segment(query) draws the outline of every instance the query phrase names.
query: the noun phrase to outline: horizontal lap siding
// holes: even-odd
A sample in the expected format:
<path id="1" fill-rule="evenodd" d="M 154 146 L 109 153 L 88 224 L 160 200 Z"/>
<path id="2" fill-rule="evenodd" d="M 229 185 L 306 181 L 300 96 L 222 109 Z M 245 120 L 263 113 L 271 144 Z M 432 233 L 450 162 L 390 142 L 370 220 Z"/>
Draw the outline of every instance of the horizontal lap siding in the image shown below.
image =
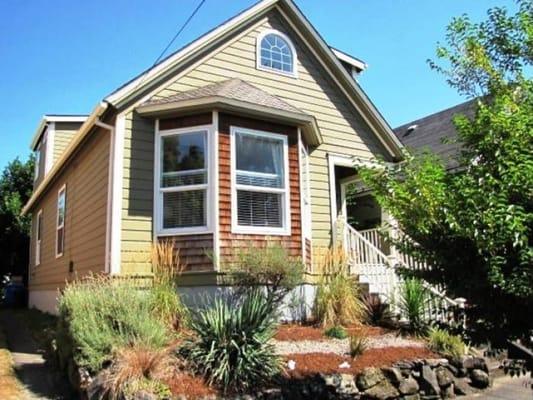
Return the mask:
<path id="1" fill-rule="evenodd" d="M 384 154 L 382 147 L 361 117 L 295 34 L 276 11 L 272 11 L 261 23 L 233 40 L 191 71 L 180 77 L 156 94 L 154 98 L 168 97 L 178 93 L 236 77 L 240 78 L 269 93 L 283 99 L 301 110 L 315 117 L 325 143 L 310 152 L 310 186 L 311 192 L 313 245 L 329 245 L 331 231 L 327 152 L 367 158 L 371 158 Z M 295 45 L 298 58 L 298 79 L 256 69 L 256 37 L 266 29 L 276 29 L 288 35 Z"/>
<path id="2" fill-rule="evenodd" d="M 109 155 L 109 132 L 100 130 L 91 136 L 61 173 L 33 210 L 30 267 L 30 290 L 52 290 L 63 287 L 66 280 L 92 273 L 103 272 L 105 267 L 105 252 Z M 66 208 L 64 254 L 60 258 L 55 258 L 57 205 L 57 195 L 59 188 L 66 183 Z M 36 215 L 41 208 L 43 212 L 43 226 L 41 248 L 41 265 L 35 266 Z M 73 272 L 69 272 L 69 263 L 73 265 Z"/>
<path id="3" fill-rule="evenodd" d="M 64 152 L 68 146 L 71 142 L 77 131 L 81 125 L 81 123 L 75 123 L 55 122 L 54 145 L 54 149 L 53 159 L 55 163 Z"/>
<path id="4" fill-rule="evenodd" d="M 230 261 L 240 249 L 245 249 L 249 247 L 261 247 L 266 244 L 267 240 L 280 241 L 292 256 L 301 256 L 301 224 L 299 180 L 298 140 L 296 128 L 224 114 L 220 114 L 219 121 L 219 218 L 220 240 L 220 257 L 222 264 Z M 231 233 L 231 172 L 230 161 L 231 157 L 230 134 L 230 126 L 235 126 L 287 135 L 289 140 L 289 168 L 291 220 L 291 236 L 274 236 L 268 237 L 264 235 L 236 234 Z"/>

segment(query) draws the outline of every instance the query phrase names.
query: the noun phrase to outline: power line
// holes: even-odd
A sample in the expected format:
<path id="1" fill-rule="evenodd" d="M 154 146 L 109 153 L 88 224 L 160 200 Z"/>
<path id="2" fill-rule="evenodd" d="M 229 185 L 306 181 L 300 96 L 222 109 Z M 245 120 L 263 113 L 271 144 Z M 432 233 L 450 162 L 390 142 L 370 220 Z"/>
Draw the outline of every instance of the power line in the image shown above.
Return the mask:
<path id="1" fill-rule="evenodd" d="M 151 68 L 158 64 L 158 63 L 170 47 L 179 36 L 199 10 L 205 2 L 207 0 L 201 0 L 197 6 L 191 14 L 183 24 L 158 57 L 152 65 L 144 74 L 142 78 L 136 86 L 136 87 L 140 86 L 148 74 Z"/>
<path id="2" fill-rule="evenodd" d="M 158 57 L 152 66 L 152 67 L 156 65 L 161 59 L 173 43 L 178 37 L 199 10 L 205 2 L 207 0 L 201 0 L 200 2 L 189 17 L 184 23 L 172 39 Z"/>

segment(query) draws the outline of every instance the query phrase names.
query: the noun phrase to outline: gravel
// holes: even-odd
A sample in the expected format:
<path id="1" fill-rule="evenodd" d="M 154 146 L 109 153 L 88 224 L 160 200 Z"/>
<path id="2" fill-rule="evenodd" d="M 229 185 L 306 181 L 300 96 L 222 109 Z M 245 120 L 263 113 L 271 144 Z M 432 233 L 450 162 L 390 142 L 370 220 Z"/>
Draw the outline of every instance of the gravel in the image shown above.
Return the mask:
<path id="1" fill-rule="evenodd" d="M 275 347 L 277 354 L 283 355 L 288 354 L 323 353 L 333 353 L 341 355 L 349 353 L 349 339 L 326 339 L 322 340 L 283 341 L 271 340 Z M 368 348 L 401 347 L 425 347 L 425 343 L 420 340 L 400 337 L 394 334 L 384 334 L 386 335 L 368 337 Z"/>

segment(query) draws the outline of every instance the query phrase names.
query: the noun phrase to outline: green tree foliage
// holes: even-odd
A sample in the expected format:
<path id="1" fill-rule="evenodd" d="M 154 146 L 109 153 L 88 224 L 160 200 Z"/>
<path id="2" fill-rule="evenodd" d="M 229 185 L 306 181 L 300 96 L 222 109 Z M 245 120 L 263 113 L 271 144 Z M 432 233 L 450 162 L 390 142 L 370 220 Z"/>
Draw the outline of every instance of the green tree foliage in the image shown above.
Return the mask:
<path id="1" fill-rule="evenodd" d="M 430 260 L 433 270 L 415 274 L 433 283 L 445 284 L 452 295 L 465 297 L 474 307 L 470 309 L 472 320 L 483 321 L 486 334 L 523 335 L 533 328 L 533 319 L 529 317 L 533 308 L 533 249 L 531 245 L 533 222 L 533 84 L 531 77 L 533 53 L 533 2 L 518 1 L 518 11 L 513 15 L 503 8 L 489 9 L 487 21 L 475 24 L 466 16 L 455 18 L 448 27 L 445 46 L 439 45 L 437 52 L 438 62 L 430 61 L 430 66 L 445 75 L 449 84 L 463 94 L 476 99 L 474 117 L 456 116 L 454 120 L 462 150 L 459 160 L 461 167 L 459 171 L 448 171 L 436 156 L 426 153 L 406 156 L 406 161 L 397 169 L 366 169 L 362 174 L 367 184 L 373 189 L 380 204 L 397 219 L 404 232 L 421 246 L 416 246 L 410 241 L 399 241 L 398 246 L 415 257 Z"/>
<path id="2" fill-rule="evenodd" d="M 2 275 L 9 273 L 21 274 L 25 273 L 28 262 L 29 247 L 29 235 L 31 220 L 31 216 L 21 216 L 21 212 L 22 208 L 31 195 L 33 187 L 34 158 L 30 157 L 27 161 L 23 162 L 17 158 L 6 166 L 0 177 L 0 261 L 2 266 L 0 273 Z"/>

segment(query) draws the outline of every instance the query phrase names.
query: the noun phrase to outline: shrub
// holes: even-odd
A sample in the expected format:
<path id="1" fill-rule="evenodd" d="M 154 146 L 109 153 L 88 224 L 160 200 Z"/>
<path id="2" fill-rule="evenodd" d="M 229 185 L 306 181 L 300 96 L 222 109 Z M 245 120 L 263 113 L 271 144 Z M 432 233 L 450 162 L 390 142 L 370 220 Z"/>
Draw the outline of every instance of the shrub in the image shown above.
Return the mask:
<path id="1" fill-rule="evenodd" d="M 276 323 L 276 316 L 271 305 L 265 297 L 259 290 L 248 292 L 239 304 L 231 304 L 219 298 L 215 298 L 213 306 L 202 311 L 191 318 L 191 328 L 197 336 L 197 340 L 190 340 L 182 347 L 182 352 L 199 373 L 203 374 L 207 379 L 208 383 L 220 386 L 223 390 L 244 391 L 262 384 L 269 380 L 280 371 L 280 359 L 275 355 L 273 346 L 269 342 L 275 333 Z"/>
<path id="2" fill-rule="evenodd" d="M 368 339 L 365 337 L 354 334 L 350 336 L 350 343 L 349 341 L 350 349 L 350 354 L 353 359 L 357 356 L 361 355 L 368 347 Z"/>
<path id="3" fill-rule="evenodd" d="M 168 382 L 174 375 L 178 366 L 178 361 L 176 357 L 171 355 L 169 351 L 158 349 L 152 349 L 141 346 L 134 346 L 120 349 L 115 352 L 111 366 L 103 372 L 105 377 L 104 382 L 103 393 L 99 393 L 100 396 L 111 399 L 122 399 L 132 395 L 142 390 L 155 394 L 160 398 L 168 398 L 171 394 L 169 389 L 165 382 Z"/>
<path id="4" fill-rule="evenodd" d="M 350 274 L 347 260 L 344 251 L 340 248 L 329 249 L 319 257 L 320 261 L 319 268 L 322 275 L 317 290 L 314 310 L 315 316 L 321 325 L 325 327 L 339 325 L 346 325 L 360 322 L 363 312 L 363 307 L 360 298 L 360 287 L 355 277 Z"/>
<path id="5" fill-rule="evenodd" d="M 67 284 L 59 301 L 59 318 L 56 342 L 58 349 L 64 359 L 72 356 L 78 366 L 87 368 L 91 373 L 96 373 L 111 360 L 111 356 L 115 350 L 134 344 L 141 345 L 156 349 L 164 347 L 173 336 L 169 326 L 154 313 L 153 302 L 149 301 L 150 297 L 150 290 L 139 290 L 131 280 L 117 280 L 107 277 L 90 276 L 82 281 L 77 281 Z"/>
<path id="6" fill-rule="evenodd" d="M 416 278 L 407 278 L 402 284 L 400 288 L 399 299 L 399 306 L 401 315 L 407 320 L 407 325 L 403 326 L 402 329 L 409 333 L 423 336 L 427 334 L 428 328 L 428 324 L 425 319 L 426 307 L 430 299 L 429 293 L 420 280 Z"/>
<path id="7" fill-rule="evenodd" d="M 457 335 L 453 335 L 445 330 L 441 329 L 431 329 L 428 336 L 428 345 L 430 349 L 434 351 L 442 354 L 446 356 L 454 358 L 458 358 L 464 355 L 466 350 L 466 346 L 461 337 Z"/>
<path id="8" fill-rule="evenodd" d="M 332 328 L 326 329 L 324 333 L 327 337 L 332 338 L 340 339 L 344 339 L 349 336 L 348 335 L 345 329 L 341 326 L 333 326 Z"/>
<path id="9" fill-rule="evenodd" d="M 239 293 L 243 294 L 249 290 L 254 290 L 258 287 L 266 287 L 267 298 L 271 303 L 279 304 L 288 293 L 302 282 L 304 270 L 304 266 L 302 260 L 298 257 L 294 257 L 290 256 L 287 249 L 282 246 L 279 242 L 269 242 L 263 247 L 255 247 L 251 246 L 238 252 L 235 260 L 227 266 L 231 274 L 232 283 L 239 287 Z"/>
<path id="10" fill-rule="evenodd" d="M 379 296 L 373 294 L 367 293 L 362 296 L 363 312 L 365 322 L 372 325 L 389 327 L 393 325 L 393 315 L 390 309 L 389 304 L 384 303 Z"/>
<path id="11" fill-rule="evenodd" d="M 152 270 L 154 275 L 153 286 L 150 292 L 150 300 L 155 313 L 163 320 L 177 328 L 186 326 L 188 318 L 188 310 L 183 304 L 176 290 L 176 279 L 182 272 L 184 267 L 180 260 L 179 251 L 175 249 L 175 240 L 163 240 L 152 244 L 151 253 Z"/>

